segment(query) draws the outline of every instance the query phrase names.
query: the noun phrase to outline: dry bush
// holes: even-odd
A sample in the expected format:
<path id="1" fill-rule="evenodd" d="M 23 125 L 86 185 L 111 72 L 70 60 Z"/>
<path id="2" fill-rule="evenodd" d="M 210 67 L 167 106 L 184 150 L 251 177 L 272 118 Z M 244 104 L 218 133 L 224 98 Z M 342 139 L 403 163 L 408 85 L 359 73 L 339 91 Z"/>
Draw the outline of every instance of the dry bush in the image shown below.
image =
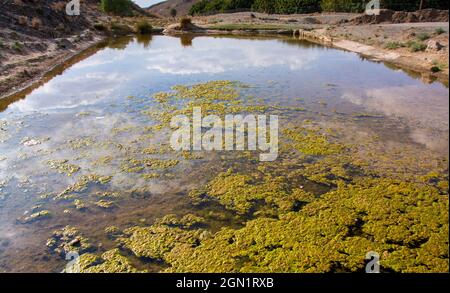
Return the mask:
<path id="1" fill-rule="evenodd" d="M 66 4 L 65 2 L 56 2 L 51 5 L 52 9 L 53 9 L 57 11 L 61 11 L 65 10 Z"/>
<path id="2" fill-rule="evenodd" d="M 28 17 L 24 16 L 19 16 L 18 19 L 18 23 L 21 25 L 27 25 L 28 21 Z"/>
<path id="3" fill-rule="evenodd" d="M 13 1 L 15 5 L 19 5 L 19 6 L 23 5 L 23 4 L 22 0 L 15 0 Z"/>
<path id="4" fill-rule="evenodd" d="M 39 18 L 35 17 L 34 17 L 31 22 L 31 26 L 35 29 L 40 29 L 41 25 L 42 25 L 42 21 Z"/>
<path id="5" fill-rule="evenodd" d="M 180 23 L 180 27 L 183 29 L 187 29 L 189 25 L 191 25 L 192 24 L 191 19 L 187 17 L 183 17 L 182 19 L 181 17 Z"/>

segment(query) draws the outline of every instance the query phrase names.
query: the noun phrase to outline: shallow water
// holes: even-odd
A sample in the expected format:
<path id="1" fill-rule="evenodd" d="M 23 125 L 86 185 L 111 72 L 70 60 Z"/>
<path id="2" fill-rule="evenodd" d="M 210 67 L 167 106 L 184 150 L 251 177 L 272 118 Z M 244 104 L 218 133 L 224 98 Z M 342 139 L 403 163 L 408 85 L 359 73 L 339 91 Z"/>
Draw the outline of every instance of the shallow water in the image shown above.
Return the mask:
<path id="1" fill-rule="evenodd" d="M 449 96 L 448 89 L 440 83 L 426 83 L 418 77 L 383 64 L 364 59 L 355 54 L 292 39 L 217 37 L 178 38 L 163 36 L 114 39 L 93 54 L 65 69 L 44 84 L 23 95 L 18 95 L 0 103 L 0 182 L 0 271 L 62 271 L 65 261 L 49 252 L 45 244 L 53 230 L 69 225 L 75 226 L 88 237 L 106 248 L 115 246 L 105 235 L 104 228 L 113 225 L 123 228 L 143 224 L 151 224 L 154 219 L 170 213 L 182 215 L 192 211 L 202 215 L 222 208 L 217 206 L 193 207 L 186 195 L 189 190 L 207 182 L 216 174 L 232 166 L 244 169 L 258 164 L 245 159 L 227 160 L 220 154 L 206 153 L 201 160 L 186 160 L 168 152 L 152 153 L 153 158 L 176 158 L 181 162 L 173 168 L 152 170 L 162 176 L 155 179 L 144 178 L 141 171 L 132 173 L 124 167 L 124 162 L 148 146 L 168 149 L 168 141 L 164 133 L 154 133 L 148 128 L 156 123 L 142 111 L 154 109 L 157 105 L 151 97 L 155 92 L 168 91 L 175 85 L 191 85 L 214 80 L 228 80 L 239 81 L 248 85 L 243 91 L 246 97 L 254 97 L 265 104 L 279 108 L 281 131 L 294 121 L 311 120 L 324 127 L 342 130 L 339 139 L 346 143 L 363 144 L 366 138 L 376 136 L 380 147 L 388 152 L 400 146 L 408 148 L 408 156 L 416 161 L 448 157 L 448 134 Z M 112 177 L 104 184 L 90 184 L 75 195 L 88 206 L 87 212 L 74 209 L 73 198 L 57 197 L 67 188 L 88 173 Z M 239 226 L 245 220 L 231 213 L 226 220 L 211 221 L 210 228 L 214 231 L 223 226 Z M 24 217 L 40 210 L 50 210 L 52 217 L 24 224 Z M 65 167 L 78 166 L 73 175 L 66 169 L 51 169 L 51 160 L 67 160 Z M 114 202 L 113 208 L 105 209 L 94 204 L 103 197 Z M 307 188 L 320 194 L 327 190 L 307 182 Z M 150 270 L 159 271 L 160 264 L 140 264 Z M 431 168 L 416 171 L 427 173 Z M 293 111 L 297 107 L 305 110 Z"/>

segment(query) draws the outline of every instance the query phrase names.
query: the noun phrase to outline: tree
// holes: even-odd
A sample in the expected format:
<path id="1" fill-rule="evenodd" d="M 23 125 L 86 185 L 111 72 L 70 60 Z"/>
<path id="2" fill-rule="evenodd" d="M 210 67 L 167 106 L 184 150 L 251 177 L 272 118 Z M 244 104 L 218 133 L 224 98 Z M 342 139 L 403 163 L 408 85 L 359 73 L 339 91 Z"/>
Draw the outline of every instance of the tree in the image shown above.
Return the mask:
<path id="1" fill-rule="evenodd" d="M 270 0 L 255 0 L 253 5 L 253 9 L 259 12 L 261 12 L 271 14 L 275 12 L 274 3 L 274 1 Z"/>
<path id="2" fill-rule="evenodd" d="M 127 16 L 132 15 L 132 4 L 131 0 L 101 0 L 101 7 L 104 12 L 108 13 L 112 13 L 118 15 Z"/>
<path id="3" fill-rule="evenodd" d="M 171 17 L 175 18 L 177 14 L 177 10 L 175 8 L 171 8 L 170 13 Z"/>

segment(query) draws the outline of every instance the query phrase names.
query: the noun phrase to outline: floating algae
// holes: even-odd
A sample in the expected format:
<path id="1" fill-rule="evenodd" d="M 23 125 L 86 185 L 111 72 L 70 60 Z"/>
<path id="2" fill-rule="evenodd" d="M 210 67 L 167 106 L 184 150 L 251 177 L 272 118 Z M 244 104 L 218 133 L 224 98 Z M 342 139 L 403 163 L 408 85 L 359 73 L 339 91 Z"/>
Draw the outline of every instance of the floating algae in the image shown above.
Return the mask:
<path id="1" fill-rule="evenodd" d="M 247 222 L 243 229 L 224 229 L 194 247 L 183 246 L 173 250 L 166 256 L 172 266 L 168 271 L 179 272 L 308 272 L 363 271 L 365 266 L 364 258 L 367 251 L 376 251 L 380 253 L 383 269 L 398 272 L 447 271 L 448 267 L 448 199 L 439 195 L 436 189 L 419 185 L 385 179 L 375 179 L 368 181 L 362 181 L 350 186 L 341 186 L 307 205 L 300 212 L 280 215 L 280 219 L 261 218 Z"/>
<path id="2" fill-rule="evenodd" d="M 308 118 L 315 113 L 300 107 L 251 105 L 245 99 L 245 87 L 241 84 L 228 81 L 216 81 L 197 85 L 173 87 L 170 92 L 156 94 L 150 102 L 157 106 L 138 112 L 144 115 L 138 119 L 150 119 L 150 126 L 139 129 L 121 127 L 112 131 L 118 133 L 133 131 L 132 141 L 110 141 L 102 143 L 88 137 L 72 140 L 72 148 L 80 151 L 81 159 L 93 147 L 109 147 L 115 151 L 114 155 L 103 152 L 93 158 L 92 167 L 110 168 L 114 169 L 114 189 L 122 183 L 127 185 L 126 190 L 109 191 L 112 177 L 93 174 L 76 177 L 77 181 L 55 197 L 70 200 L 74 204 L 99 206 L 106 209 L 120 204 L 116 197 L 129 194 L 132 199 L 147 199 L 162 178 L 167 181 L 181 177 L 175 172 L 186 172 L 190 166 L 213 169 L 200 169 L 182 183 L 184 189 L 177 196 L 189 195 L 187 212 L 196 213 L 183 216 L 168 214 L 149 224 L 145 220 L 131 226 L 112 221 L 101 235 L 109 238 L 107 252 L 99 251 L 77 232 L 53 237 L 49 242 L 51 249 L 60 254 L 73 249 L 81 252 L 81 272 L 137 272 L 144 268 L 154 271 L 156 267 L 169 272 L 363 272 L 365 265 L 365 256 L 368 251 L 376 251 L 381 255 L 381 270 L 396 272 L 448 272 L 448 177 L 445 173 L 446 160 L 436 164 L 434 158 L 429 162 L 413 161 L 417 155 L 413 149 L 386 153 L 378 139 L 358 140 L 358 145 L 346 143 L 339 131 L 303 118 Z M 200 106 L 207 114 L 242 113 L 249 111 L 270 111 L 287 115 L 290 124 L 282 123 L 279 159 L 269 164 L 260 162 L 252 156 L 252 151 L 204 156 L 202 152 L 175 152 L 161 141 L 161 136 L 167 133 L 171 116 L 179 114 L 191 114 L 193 106 Z M 192 182 L 197 174 L 206 174 L 202 183 Z M 145 214 L 138 214 L 138 218 L 151 219 Z M 338 119 L 349 119 L 347 115 L 340 115 Z M 173 209 L 182 215 L 186 212 Z"/>
<path id="3" fill-rule="evenodd" d="M 74 205 L 77 210 L 85 210 L 87 208 L 85 203 L 81 200 L 80 199 L 76 199 L 74 202 Z"/>
<path id="4" fill-rule="evenodd" d="M 121 254 L 119 249 L 116 248 L 105 252 L 99 257 L 95 255 L 90 253 L 86 253 L 81 255 L 79 261 L 79 272 L 82 273 L 133 273 L 146 272 L 145 270 L 141 271 L 132 266 L 131 262 L 127 258 Z"/>
<path id="5" fill-rule="evenodd" d="M 85 148 L 86 148 L 95 144 L 94 139 L 90 137 L 81 137 L 83 138 L 78 138 L 69 140 L 66 144 L 67 146 L 68 147 L 74 150 Z"/>
<path id="6" fill-rule="evenodd" d="M 146 174 L 142 174 L 142 178 L 146 180 L 150 180 L 160 178 L 161 176 L 160 174 L 154 173 L 144 173 Z"/>
<path id="7" fill-rule="evenodd" d="M 313 195 L 299 188 L 291 188 L 285 178 L 281 177 L 264 176 L 263 180 L 259 180 L 253 176 L 236 173 L 232 173 L 232 169 L 220 174 L 204 188 L 196 191 L 191 191 L 190 196 L 193 200 L 195 204 L 206 200 L 209 198 L 216 199 L 227 208 L 235 211 L 241 214 L 247 214 L 256 210 L 257 207 L 265 206 L 265 208 L 275 211 L 288 211 L 292 210 L 301 203 L 305 203 L 314 199 Z"/>
<path id="8" fill-rule="evenodd" d="M 18 219 L 19 222 L 23 224 L 27 224 L 31 223 L 45 219 L 47 219 L 51 217 L 51 215 L 50 211 L 46 210 L 42 210 L 42 211 L 35 212 L 27 216 L 25 216 L 22 218 Z"/>
<path id="9" fill-rule="evenodd" d="M 138 173 L 144 170 L 143 162 L 141 160 L 134 158 L 127 158 L 122 162 L 121 167 L 122 172 L 131 173 Z"/>
<path id="10" fill-rule="evenodd" d="M 114 202 L 105 200 L 101 199 L 103 200 L 100 200 L 96 202 L 95 203 L 96 206 L 106 209 L 109 209 L 115 206 Z"/>
<path id="11" fill-rule="evenodd" d="M 337 133 L 301 126 L 293 126 L 284 130 L 283 157 L 269 167 L 261 164 L 253 171 L 241 172 L 228 171 L 219 174 L 206 185 L 190 191 L 189 196 L 194 204 L 217 201 L 228 209 L 240 214 L 252 214 L 256 219 L 247 221 L 244 227 L 239 229 L 227 227 L 208 237 L 193 236 L 191 231 L 177 225 L 177 217 L 171 215 L 155 222 L 153 226 L 130 228 L 120 241 L 137 256 L 163 260 L 169 265 L 168 272 L 358 272 L 364 271 L 366 251 L 376 251 L 381 254 L 382 270 L 399 272 L 448 271 L 448 266 L 448 192 L 443 192 L 443 188 L 448 185 L 448 178 L 442 176 L 442 171 L 421 176 L 405 176 L 401 178 L 391 178 L 385 173 L 377 173 L 371 161 L 376 156 L 360 156 L 355 147 L 337 142 L 332 138 Z M 299 182 L 314 182 L 328 186 L 315 196 Z M 192 96 L 190 87 L 176 87 L 179 98 L 188 98 Z M 291 149 L 314 158 L 292 157 Z M 180 241 L 174 243 L 174 233 L 179 236 Z M 399 160 L 396 164 L 403 166 L 407 162 Z"/>
<path id="12" fill-rule="evenodd" d="M 110 164 L 113 160 L 113 157 L 111 156 L 103 156 L 105 157 L 101 157 L 94 161 L 93 164 L 95 166 L 101 166 Z"/>
<path id="13" fill-rule="evenodd" d="M 109 226 L 105 228 L 105 233 L 106 233 L 108 237 L 113 238 L 117 237 L 123 234 L 117 226 Z"/>
<path id="14" fill-rule="evenodd" d="M 64 173 L 68 176 L 72 176 L 72 175 L 80 170 L 80 167 L 76 165 L 68 163 L 68 160 L 51 160 L 47 162 L 51 169 L 55 169 L 60 173 Z"/>
<path id="15" fill-rule="evenodd" d="M 285 129 L 284 133 L 292 142 L 293 148 L 306 155 L 327 155 L 334 154 L 340 152 L 344 150 L 342 145 L 335 143 L 330 142 L 328 138 L 324 135 L 320 134 L 315 131 L 304 128 Z"/>
<path id="16" fill-rule="evenodd" d="M 147 158 L 143 160 L 143 163 L 147 166 L 152 169 L 166 169 L 177 166 L 179 162 L 180 161 L 173 159 L 169 160 L 153 159 Z"/>
<path id="17" fill-rule="evenodd" d="M 175 247 L 181 245 L 186 245 L 193 247 L 197 245 L 208 234 L 205 230 L 195 227 L 203 220 L 195 216 L 185 216 L 179 220 L 172 216 L 168 216 L 148 227 L 135 227 L 129 228 L 124 231 L 125 237 L 118 239 L 126 248 L 130 250 L 138 257 L 142 257 L 157 260 L 165 260 L 167 254 Z"/>
<path id="18" fill-rule="evenodd" d="M 74 192 L 81 192 L 85 191 L 88 187 L 88 186 L 92 184 L 97 185 L 104 185 L 110 182 L 112 178 L 112 176 L 102 176 L 95 174 L 91 174 L 87 175 L 84 175 L 74 184 L 65 189 L 59 196 L 61 195 L 65 195 Z"/>

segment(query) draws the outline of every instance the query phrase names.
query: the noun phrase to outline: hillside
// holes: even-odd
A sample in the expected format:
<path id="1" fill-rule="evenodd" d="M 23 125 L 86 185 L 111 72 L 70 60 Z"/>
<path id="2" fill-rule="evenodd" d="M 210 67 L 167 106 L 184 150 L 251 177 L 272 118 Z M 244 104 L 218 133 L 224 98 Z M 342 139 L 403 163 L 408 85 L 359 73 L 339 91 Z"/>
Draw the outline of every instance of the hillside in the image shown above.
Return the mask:
<path id="1" fill-rule="evenodd" d="M 65 7 L 67 2 L 63 1 L 43 0 L 45 1 L 25 0 L 10 0 L 4 2 L 0 14 L 0 33 L 5 33 L 8 29 L 20 34 L 41 38 L 54 38 L 66 36 L 79 32 L 92 27 L 93 23 L 98 22 L 101 18 L 106 16 L 100 9 L 100 0 L 85 0 L 81 1 L 81 14 L 78 16 L 68 16 L 65 12 Z M 133 3 L 132 8 L 133 15 L 149 15 L 148 12 Z"/>
<path id="2" fill-rule="evenodd" d="M 169 0 L 164 2 L 158 3 L 146 9 L 151 13 L 165 17 L 169 17 L 171 9 L 174 8 L 177 10 L 177 16 L 181 16 L 189 14 L 188 13 L 190 8 L 196 3 L 200 1 L 201 0 Z"/>
<path id="3" fill-rule="evenodd" d="M 82 2 L 82 12 L 80 16 L 69 16 L 64 13 L 65 9 L 65 2 L 45 1 L 32 1 L 28 0 L 16 1 L 11 0 L 4 3 L 0 13 L 0 23 L 1 31 L 8 29 L 17 33 L 43 38 L 51 38 L 69 35 L 75 32 L 83 30 L 89 27 L 92 20 L 98 17 L 101 13 L 99 9 L 98 1 L 92 0 L 86 0 Z"/>

